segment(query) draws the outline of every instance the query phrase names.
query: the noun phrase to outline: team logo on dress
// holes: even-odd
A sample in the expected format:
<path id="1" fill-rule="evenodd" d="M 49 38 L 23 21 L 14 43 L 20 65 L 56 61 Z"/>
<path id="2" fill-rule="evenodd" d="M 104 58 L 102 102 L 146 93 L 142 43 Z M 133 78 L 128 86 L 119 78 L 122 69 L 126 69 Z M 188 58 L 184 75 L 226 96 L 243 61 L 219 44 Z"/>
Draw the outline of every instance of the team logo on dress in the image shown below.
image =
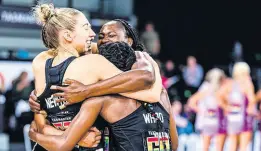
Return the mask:
<path id="1" fill-rule="evenodd" d="M 52 95 L 51 97 L 47 98 L 45 98 L 45 102 L 46 102 L 47 109 L 51 109 L 51 108 L 63 106 L 66 102 L 65 101 L 57 103 L 56 100 L 57 100 L 61 97 L 55 97 Z"/>
<path id="2" fill-rule="evenodd" d="M 148 151 L 170 151 L 170 143 L 168 138 L 166 137 L 158 138 L 160 137 L 148 137 L 147 139 L 147 143 Z"/>
<path id="3" fill-rule="evenodd" d="M 217 110 L 207 110 L 206 112 L 206 116 L 210 118 L 215 118 L 217 116 L 216 111 Z"/>
<path id="4" fill-rule="evenodd" d="M 53 124 L 55 128 L 62 130 L 66 130 L 69 126 L 71 122 L 72 121 L 63 121 L 65 122 L 61 122 L 51 123 Z"/>
<path id="5" fill-rule="evenodd" d="M 231 105 L 231 109 L 230 113 L 235 114 L 240 113 L 241 109 L 241 105 L 239 104 L 233 104 Z"/>
<path id="6" fill-rule="evenodd" d="M 145 147 L 144 150 L 147 151 L 171 151 L 170 140 L 169 133 L 167 131 L 163 132 L 152 131 L 148 131 L 142 134 L 145 136 L 144 139 L 146 145 L 143 146 Z"/>

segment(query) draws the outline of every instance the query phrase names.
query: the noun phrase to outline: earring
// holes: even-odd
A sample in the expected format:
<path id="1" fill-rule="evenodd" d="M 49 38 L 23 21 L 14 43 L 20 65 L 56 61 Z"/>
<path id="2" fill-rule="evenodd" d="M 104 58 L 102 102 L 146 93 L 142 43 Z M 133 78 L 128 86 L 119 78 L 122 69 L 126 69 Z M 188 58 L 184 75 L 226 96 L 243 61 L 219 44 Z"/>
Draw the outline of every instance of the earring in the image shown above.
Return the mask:
<path id="1" fill-rule="evenodd" d="M 130 46 L 131 45 L 133 44 L 133 40 L 130 38 L 128 38 L 128 42 Z"/>

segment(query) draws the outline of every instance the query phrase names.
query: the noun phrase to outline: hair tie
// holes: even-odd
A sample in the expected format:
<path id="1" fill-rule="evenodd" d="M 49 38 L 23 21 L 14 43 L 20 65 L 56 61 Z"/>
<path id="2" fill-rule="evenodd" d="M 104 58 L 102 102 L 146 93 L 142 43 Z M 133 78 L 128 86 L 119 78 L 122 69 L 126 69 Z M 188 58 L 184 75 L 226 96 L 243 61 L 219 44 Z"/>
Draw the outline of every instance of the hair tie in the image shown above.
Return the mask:
<path id="1" fill-rule="evenodd" d="M 56 16 L 56 13 L 54 12 L 52 12 L 49 17 L 48 16 L 47 22 L 54 16 Z"/>
<path id="2" fill-rule="evenodd" d="M 53 4 L 52 3 L 50 4 L 49 5 L 51 9 L 52 10 L 54 10 L 50 12 L 50 16 L 48 17 L 47 22 L 54 16 L 56 16 L 56 11 Z"/>

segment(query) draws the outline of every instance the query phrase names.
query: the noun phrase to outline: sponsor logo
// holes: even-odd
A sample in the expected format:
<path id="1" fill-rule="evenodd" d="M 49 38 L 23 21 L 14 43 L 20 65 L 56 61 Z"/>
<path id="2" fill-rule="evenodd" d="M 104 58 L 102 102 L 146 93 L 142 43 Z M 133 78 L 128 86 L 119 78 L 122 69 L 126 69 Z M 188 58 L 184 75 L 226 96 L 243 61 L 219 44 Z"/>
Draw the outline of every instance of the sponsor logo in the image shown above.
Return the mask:
<path id="1" fill-rule="evenodd" d="M 61 97 L 54 97 L 53 95 L 50 97 L 45 99 L 46 105 L 47 105 L 47 109 L 48 109 L 61 106 L 66 103 L 65 102 L 65 101 L 57 103 L 56 100 L 57 100 Z"/>
<path id="2" fill-rule="evenodd" d="M 148 151 L 170 151 L 170 143 L 169 138 L 165 137 L 159 138 L 161 137 L 147 137 L 147 143 Z"/>
<path id="3" fill-rule="evenodd" d="M 52 123 L 55 128 L 62 130 L 66 130 L 69 126 L 71 122 L 72 121 L 63 121 L 65 122 L 60 122 Z"/>
<path id="4" fill-rule="evenodd" d="M 157 119 L 153 117 L 150 113 L 145 113 L 147 114 L 143 114 L 144 120 L 146 124 L 150 124 L 158 122 L 157 121 Z M 164 118 L 162 113 L 157 112 L 155 113 L 162 123 L 164 123 Z"/>

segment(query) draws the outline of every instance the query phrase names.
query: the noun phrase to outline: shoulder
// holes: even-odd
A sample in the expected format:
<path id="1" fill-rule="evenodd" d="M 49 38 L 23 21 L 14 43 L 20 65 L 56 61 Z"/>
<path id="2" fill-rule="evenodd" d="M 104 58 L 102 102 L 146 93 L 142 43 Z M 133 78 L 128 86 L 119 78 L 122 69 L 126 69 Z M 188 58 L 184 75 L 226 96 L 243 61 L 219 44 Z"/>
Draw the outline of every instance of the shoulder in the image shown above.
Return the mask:
<path id="1" fill-rule="evenodd" d="M 253 84 L 251 77 L 250 79 L 249 77 L 246 81 L 245 79 L 247 86 L 251 86 L 252 88 Z"/>
<path id="2" fill-rule="evenodd" d="M 154 31 L 154 34 L 157 36 L 160 34 L 156 31 Z"/>
<path id="3" fill-rule="evenodd" d="M 228 78 L 225 82 L 224 85 L 226 87 L 231 87 L 232 86 L 234 82 L 233 79 Z"/>
<path id="4" fill-rule="evenodd" d="M 88 98 L 88 99 L 84 101 L 83 106 L 83 107 L 88 105 L 91 104 L 103 104 L 103 102 L 108 100 L 112 98 L 109 96 L 96 96 L 98 97 L 94 97 Z"/>
<path id="5" fill-rule="evenodd" d="M 223 85 L 222 85 L 220 90 L 222 90 L 219 92 L 223 93 L 227 93 L 230 92 L 231 89 L 234 82 L 233 83 L 233 79 L 227 78 L 229 79 L 226 79 Z"/>
<path id="6" fill-rule="evenodd" d="M 113 98 L 113 97 L 109 95 L 104 95 L 106 96 L 102 96 L 92 97 L 87 100 L 89 101 L 96 101 L 107 100 Z"/>
<path id="7" fill-rule="evenodd" d="M 200 86 L 198 90 L 198 91 L 202 91 L 200 92 L 208 90 L 209 86 L 209 82 L 204 81 Z"/>
<path id="8" fill-rule="evenodd" d="M 132 98 L 129 98 L 122 96 L 118 94 L 109 94 L 111 95 L 107 95 L 94 97 L 89 98 L 88 101 L 108 101 L 112 100 L 112 101 L 116 100 L 120 100 L 125 99 L 123 100 L 130 99 Z"/>
<path id="9" fill-rule="evenodd" d="M 102 56 L 98 54 L 87 54 L 89 55 L 85 55 L 78 58 L 76 60 L 80 62 L 90 62 L 88 63 L 93 62 L 97 62 L 101 61 L 106 60 L 105 57 Z"/>
<path id="10" fill-rule="evenodd" d="M 46 60 L 53 57 L 51 53 L 49 52 L 51 51 L 44 51 L 40 53 L 33 59 L 32 65 L 33 69 L 33 70 L 37 70 L 41 69 L 45 66 Z"/>
<path id="11" fill-rule="evenodd" d="M 89 69 L 93 72 L 96 71 L 100 72 L 106 70 L 106 71 L 112 69 L 111 67 L 114 66 L 112 67 L 116 67 L 104 57 L 98 54 L 90 54 L 83 56 L 76 59 L 75 60 L 74 65 L 77 66 L 82 66 L 82 65 L 86 68 L 84 69 Z"/>
<path id="12" fill-rule="evenodd" d="M 187 65 L 186 67 L 185 65 L 182 69 L 183 74 L 184 73 L 187 73 L 188 69 Z"/>
<path id="13" fill-rule="evenodd" d="M 45 61 L 50 58 L 54 57 L 51 52 L 51 50 L 46 50 L 48 51 L 44 51 L 38 54 L 33 60 L 33 62 L 40 62 Z"/>
<path id="14" fill-rule="evenodd" d="M 244 84 L 245 86 L 243 87 L 247 90 L 245 91 L 253 91 L 254 89 L 254 85 L 251 79 L 247 80 L 246 80 Z"/>
<path id="15" fill-rule="evenodd" d="M 198 64 L 197 63 L 197 67 L 201 72 L 203 69 L 202 65 Z"/>

